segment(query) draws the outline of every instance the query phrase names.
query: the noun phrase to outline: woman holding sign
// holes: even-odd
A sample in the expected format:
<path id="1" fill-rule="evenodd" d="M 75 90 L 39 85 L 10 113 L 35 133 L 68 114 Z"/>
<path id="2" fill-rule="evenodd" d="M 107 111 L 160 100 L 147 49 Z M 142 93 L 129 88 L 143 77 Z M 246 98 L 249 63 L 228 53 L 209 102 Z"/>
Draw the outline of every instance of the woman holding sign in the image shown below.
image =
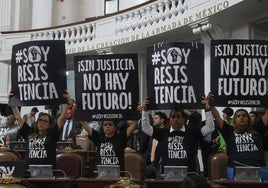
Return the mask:
<path id="1" fill-rule="evenodd" d="M 53 168 L 56 169 L 56 144 L 59 138 L 62 123 L 58 123 L 58 126 L 53 126 L 52 117 L 47 113 L 42 113 L 44 112 L 39 113 L 39 116 L 37 120 L 35 128 L 29 126 L 23 118 L 17 106 L 12 106 L 12 110 L 18 122 L 20 128 L 19 132 L 25 140 L 27 142 L 26 146 L 25 163 L 25 177 L 30 177 L 29 170 L 28 172 L 29 165 L 52 165 Z M 14 95 L 11 90 L 9 95 L 11 99 Z M 68 110 L 68 106 L 66 106 L 63 111 L 62 114 Z M 69 99 L 69 92 L 63 96 Z"/>
<path id="2" fill-rule="evenodd" d="M 268 109 L 266 108 L 265 112 L 261 120 L 257 121 L 252 127 L 250 124 L 250 117 L 248 112 L 244 109 L 238 109 L 234 114 L 234 126 L 229 126 L 221 117 L 219 113 L 213 104 L 213 94 L 209 93 L 207 97 L 204 97 L 203 103 L 208 102 L 213 116 L 215 119 L 216 123 L 219 127 L 219 129 L 223 136 L 226 142 L 227 148 L 228 162 L 227 175 L 230 180 L 234 180 L 234 170 L 236 166 L 242 166 L 261 167 L 261 180 L 268 180 L 268 169 L 265 165 L 265 162 L 263 146 L 263 141 L 264 135 L 267 129 L 268 123 Z"/>

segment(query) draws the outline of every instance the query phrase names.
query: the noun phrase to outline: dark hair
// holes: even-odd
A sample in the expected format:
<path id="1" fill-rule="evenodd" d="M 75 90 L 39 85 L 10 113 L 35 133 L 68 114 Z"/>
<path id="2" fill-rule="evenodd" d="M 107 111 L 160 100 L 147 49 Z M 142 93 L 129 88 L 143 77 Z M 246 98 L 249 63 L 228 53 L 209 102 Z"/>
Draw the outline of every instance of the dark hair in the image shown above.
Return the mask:
<path id="1" fill-rule="evenodd" d="M 256 111 L 250 111 L 249 115 L 250 114 L 255 114 L 253 115 L 258 116 L 258 112 Z"/>
<path id="2" fill-rule="evenodd" d="M 171 116 L 172 112 L 181 112 L 181 114 L 183 118 L 187 118 L 186 112 L 185 114 L 184 111 L 181 109 L 172 109 L 170 112 L 169 116 Z"/>
<path id="3" fill-rule="evenodd" d="M 200 175 L 195 174 L 193 175 L 189 175 L 188 177 L 184 178 L 184 179 L 181 185 L 181 188 L 208 188 L 212 187 L 210 185 L 204 176 L 200 176 Z"/>
<path id="4" fill-rule="evenodd" d="M 31 110 L 33 112 L 37 112 L 35 113 L 39 112 L 39 111 L 37 107 L 33 107 Z"/>
<path id="5" fill-rule="evenodd" d="M 164 124 L 166 122 L 167 118 L 166 114 L 160 111 L 157 112 L 153 115 L 157 115 L 161 118 L 159 119 L 164 119 Z"/>
<path id="6" fill-rule="evenodd" d="M 228 107 L 227 107 L 225 108 L 224 108 L 222 112 L 225 113 L 230 117 L 232 116 L 234 112 L 232 108 Z"/>

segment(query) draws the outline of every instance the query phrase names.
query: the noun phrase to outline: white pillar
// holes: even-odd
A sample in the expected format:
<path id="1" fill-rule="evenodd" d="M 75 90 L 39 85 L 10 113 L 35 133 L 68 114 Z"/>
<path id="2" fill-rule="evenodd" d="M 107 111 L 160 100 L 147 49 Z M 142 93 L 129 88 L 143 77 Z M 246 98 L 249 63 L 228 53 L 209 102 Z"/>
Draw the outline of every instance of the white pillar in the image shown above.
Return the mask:
<path id="1" fill-rule="evenodd" d="M 32 13 L 32 29 L 42 28 L 47 27 L 51 27 L 52 21 L 52 0 L 33 0 Z"/>
<path id="2" fill-rule="evenodd" d="M 1 0 L 0 3 L 0 31 L 3 31 L 10 30 L 10 17 L 11 1 L 9 0 Z"/>
<path id="3" fill-rule="evenodd" d="M 11 88 L 11 66 L 5 63 L 1 62 L 0 63 L 0 81 L 1 85 L 0 90 L 0 104 L 6 104 L 8 101 L 8 93 Z"/>

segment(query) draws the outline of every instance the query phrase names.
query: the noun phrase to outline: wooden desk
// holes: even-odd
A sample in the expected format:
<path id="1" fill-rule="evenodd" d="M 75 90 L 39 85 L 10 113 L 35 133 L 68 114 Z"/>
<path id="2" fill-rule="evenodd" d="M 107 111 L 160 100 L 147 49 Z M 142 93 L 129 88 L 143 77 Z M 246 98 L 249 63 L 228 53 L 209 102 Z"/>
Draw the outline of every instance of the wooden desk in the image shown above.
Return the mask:
<path id="1" fill-rule="evenodd" d="M 31 184 L 37 188 L 103 188 L 119 181 L 119 179 L 105 179 L 85 178 L 78 178 L 76 179 L 23 179 L 21 180 L 25 182 Z"/>
<path id="2" fill-rule="evenodd" d="M 96 151 L 91 151 L 77 150 L 73 150 L 73 152 L 78 154 L 83 158 L 85 165 L 85 177 L 89 178 L 93 178 L 94 176 L 94 172 L 93 174 L 94 169 L 95 165 L 94 167 L 95 161 Z M 15 150 L 15 151 L 18 155 L 20 159 L 24 159 L 25 157 L 25 150 Z M 61 153 L 63 151 L 57 151 L 57 153 Z"/>
<path id="3" fill-rule="evenodd" d="M 149 179 L 145 179 L 144 182 L 145 187 L 148 188 L 180 188 L 181 182 L 182 181 L 169 180 L 165 180 Z"/>
<path id="4" fill-rule="evenodd" d="M 240 181 L 234 182 L 236 181 L 220 180 L 214 180 L 213 182 L 216 184 L 220 185 L 223 188 L 267 188 L 268 186 L 268 182 L 244 182 Z"/>

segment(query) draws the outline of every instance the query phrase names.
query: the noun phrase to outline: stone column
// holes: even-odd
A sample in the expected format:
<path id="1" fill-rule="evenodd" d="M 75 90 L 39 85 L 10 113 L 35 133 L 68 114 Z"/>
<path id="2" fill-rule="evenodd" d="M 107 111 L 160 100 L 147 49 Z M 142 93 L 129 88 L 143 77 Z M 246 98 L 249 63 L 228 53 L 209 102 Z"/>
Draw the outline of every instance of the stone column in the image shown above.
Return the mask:
<path id="1" fill-rule="evenodd" d="M 32 10 L 32 29 L 42 28 L 47 27 L 51 27 L 52 25 L 52 0 L 35 0 L 33 1 Z"/>

